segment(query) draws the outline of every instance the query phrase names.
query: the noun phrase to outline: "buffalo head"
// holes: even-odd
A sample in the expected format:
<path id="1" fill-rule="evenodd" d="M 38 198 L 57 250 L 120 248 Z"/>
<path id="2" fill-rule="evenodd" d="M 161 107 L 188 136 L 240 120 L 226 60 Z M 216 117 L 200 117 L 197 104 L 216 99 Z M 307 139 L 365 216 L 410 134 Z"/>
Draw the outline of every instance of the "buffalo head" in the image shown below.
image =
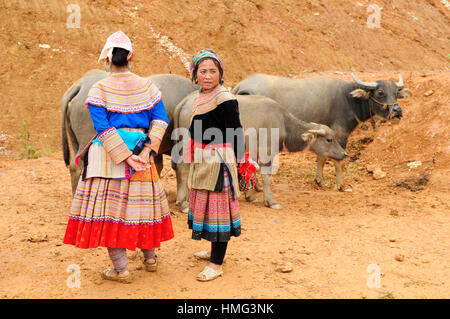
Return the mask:
<path id="1" fill-rule="evenodd" d="M 402 110 L 397 101 L 397 99 L 408 97 L 409 93 L 408 89 L 404 88 L 404 84 L 401 75 L 399 75 L 399 81 L 397 82 L 385 80 L 379 80 L 375 82 L 364 82 L 360 80 L 353 74 L 352 75 L 353 80 L 357 83 L 360 88 L 351 91 L 350 94 L 353 98 L 365 99 L 369 101 L 369 109 L 374 115 L 378 115 L 386 119 L 397 121 L 401 119 L 402 115 Z"/>
<path id="2" fill-rule="evenodd" d="M 307 143 L 310 150 L 319 155 L 320 155 L 337 160 L 342 160 L 349 155 L 346 152 L 338 142 L 335 132 L 331 129 L 328 126 L 311 122 L 311 128 L 301 135 L 302 139 Z"/>

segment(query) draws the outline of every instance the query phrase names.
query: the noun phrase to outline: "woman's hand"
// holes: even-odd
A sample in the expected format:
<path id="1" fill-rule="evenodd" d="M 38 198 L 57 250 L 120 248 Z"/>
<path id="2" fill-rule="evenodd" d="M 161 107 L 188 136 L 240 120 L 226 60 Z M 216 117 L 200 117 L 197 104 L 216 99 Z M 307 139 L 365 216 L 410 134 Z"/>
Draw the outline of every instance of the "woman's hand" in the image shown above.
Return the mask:
<path id="1" fill-rule="evenodd" d="M 151 148 L 149 147 L 144 147 L 138 156 L 142 160 L 146 162 L 144 163 L 148 163 L 150 162 L 150 158 Z"/>
<path id="2" fill-rule="evenodd" d="M 147 161 L 142 160 L 139 156 L 132 154 L 134 155 L 132 155 L 126 159 L 126 163 L 135 171 L 137 172 L 142 171 L 146 169 L 150 166 Z"/>

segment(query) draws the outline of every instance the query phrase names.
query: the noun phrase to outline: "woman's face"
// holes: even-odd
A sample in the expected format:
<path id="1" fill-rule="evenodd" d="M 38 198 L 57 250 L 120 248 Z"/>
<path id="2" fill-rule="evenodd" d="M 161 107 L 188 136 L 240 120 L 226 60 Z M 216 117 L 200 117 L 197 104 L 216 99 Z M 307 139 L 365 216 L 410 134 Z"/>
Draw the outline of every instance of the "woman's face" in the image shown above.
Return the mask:
<path id="1" fill-rule="evenodd" d="M 220 72 L 218 68 L 212 59 L 206 59 L 201 62 L 198 67 L 197 74 L 196 73 L 197 81 L 204 91 L 205 90 L 211 89 L 218 85 L 220 80 Z"/>

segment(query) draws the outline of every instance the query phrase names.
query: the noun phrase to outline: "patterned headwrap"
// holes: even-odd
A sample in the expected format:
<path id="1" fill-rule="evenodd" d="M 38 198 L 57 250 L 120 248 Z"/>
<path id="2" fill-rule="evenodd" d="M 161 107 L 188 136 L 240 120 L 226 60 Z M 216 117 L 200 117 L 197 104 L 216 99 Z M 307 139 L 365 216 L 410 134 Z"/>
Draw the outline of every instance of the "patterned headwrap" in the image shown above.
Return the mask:
<path id="1" fill-rule="evenodd" d="M 194 71 L 200 61 L 205 58 L 211 58 L 217 61 L 220 65 L 222 69 L 223 70 L 224 70 L 224 66 L 221 60 L 217 54 L 213 49 L 205 49 L 199 51 L 193 55 L 192 60 L 189 65 L 189 70 L 192 82 L 193 80 L 194 82 Z M 223 76 L 220 80 L 220 83 L 223 83 Z"/>
<path id="2" fill-rule="evenodd" d="M 117 31 L 109 36 L 100 55 L 98 62 L 107 58 L 108 57 L 110 62 L 112 59 L 112 54 L 113 50 L 116 46 L 118 48 L 122 48 L 130 52 L 129 53 L 127 59 L 129 61 L 133 55 L 133 51 L 131 41 L 127 35 L 123 32 L 121 31 Z"/>

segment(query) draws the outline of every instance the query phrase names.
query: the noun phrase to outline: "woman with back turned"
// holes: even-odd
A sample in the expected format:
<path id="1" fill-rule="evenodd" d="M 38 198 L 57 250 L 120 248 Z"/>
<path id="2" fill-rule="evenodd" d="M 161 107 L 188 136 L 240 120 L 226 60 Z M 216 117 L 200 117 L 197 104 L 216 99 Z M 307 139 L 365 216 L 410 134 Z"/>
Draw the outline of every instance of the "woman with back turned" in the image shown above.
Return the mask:
<path id="1" fill-rule="evenodd" d="M 84 161 L 84 169 L 79 181 L 73 200 L 64 242 L 82 248 L 106 247 L 114 267 L 104 270 L 101 274 L 104 279 L 127 283 L 131 281 L 127 266 L 126 249 L 133 251 L 140 247 L 144 255 L 144 266 L 147 271 L 156 271 L 157 259 L 154 248 L 160 247 L 160 242 L 169 240 L 174 237 L 167 198 L 156 169 L 153 158 L 158 152 L 161 141 L 169 122 L 161 97 L 161 92 L 150 80 L 133 74 L 130 70 L 133 53 L 131 41 L 121 30 L 109 36 L 98 61 L 104 60 L 105 68 L 111 75 L 92 86 L 85 103 L 89 110 L 97 134 L 81 154 Z"/>

